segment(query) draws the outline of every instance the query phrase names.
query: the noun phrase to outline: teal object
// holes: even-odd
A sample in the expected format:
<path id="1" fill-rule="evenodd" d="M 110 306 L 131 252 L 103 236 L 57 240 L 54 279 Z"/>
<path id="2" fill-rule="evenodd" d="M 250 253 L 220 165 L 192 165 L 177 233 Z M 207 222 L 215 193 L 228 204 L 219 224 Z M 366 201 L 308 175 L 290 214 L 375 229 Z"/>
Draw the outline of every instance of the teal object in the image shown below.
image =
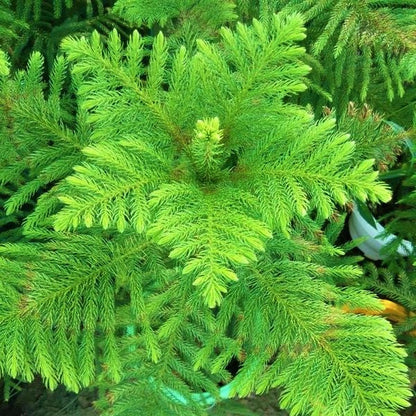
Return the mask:
<path id="1" fill-rule="evenodd" d="M 192 399 L 197 402 L 201 405 L 205 407 L 212 407 L 216 405 L 216 400 L 212 394 L 207 392 L 201 393 L 192 393 Z M 177 391 L 173 389 L 168 388 L 164 388 L 164 391 L 166 394 L 168 396 L 178 403 L 185 405 L 189 402 Z M 219 393 L 220 398 L 223 400 L 230 398 L 232 389 L 232 383 L 230 383 L 220 388 Z"/>
<path id="2" fill-rule="evenodd" d="M 215 406 L 217 401 L 211 393 L 205 392 L 200 393 L 194 393 L 191 395 L 193 400 L 197 402 L 202 406 L 209 408 Z M 173 400 L 180 404 L 187 405 L 188 402 L 184 396 L 176 390 L 167 387 L 163 389 L 164 393 Z M 219 389 L 219 396 L 221 400 L 230 399 L 233 385 L 232 381 Z M 129 336 L 133 336 L 135 332 L 135 328 L 134 325 L 128 325 L 126 328 L 126 334 Z M 149 381 L 152 382 L 151 378 Z"/>

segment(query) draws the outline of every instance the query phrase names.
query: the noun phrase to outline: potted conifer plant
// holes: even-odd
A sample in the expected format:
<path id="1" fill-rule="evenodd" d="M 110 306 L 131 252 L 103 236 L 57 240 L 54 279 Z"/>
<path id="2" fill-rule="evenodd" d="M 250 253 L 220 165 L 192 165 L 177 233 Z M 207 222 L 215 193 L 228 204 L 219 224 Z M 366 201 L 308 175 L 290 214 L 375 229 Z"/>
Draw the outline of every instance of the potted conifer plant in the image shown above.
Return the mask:
<path id="1" fill-rule="evenodd" d="M 94 383 L 100 385 L 106 414 L 193 415 L 206 414 L 192 393 L 204 390 L 219 399 L 218 384 L 231 381 L 228 365 L 234 357 L 241 363 L 229 394 L 242 396 L 282 386 L 281 404 L 295 415 L 392 415 L 407 404 L 409 390 L 403 349 L 397 344 L 389 322 L 379 317 L 347 313 L 340 307 L 381 309 L 379 301 L 371 292 L 337 284 L 360 276 L 359 268 L 336 262 L 342 252 L 323 235 L 322 222 L 331 221 L 336 209 L 354 200 L 378 202 L 390 199 L 388 188 L 379 181 L 371 159 L 359 158 L 348 134 L 338 132 L 331 116 L 317 123 L 308 109 L 288 102 L 288 98 L 304 90 L 309 67 L 303 63 L 305 50 L 297 44 L 306 37 L 301 15 L 271 15 L 267 23 L 237 24 L 235 30 L 221 28 L 218 42 L 197 41 L 196 50 L 173 46 L 159 32 L 150 49 L 137 31 L 125 45 L 115 30 L 104 43 L 96 31 L 90 38 L 67 38 L 51 72 L 48 89 L 42 84 L 43 58 L 38 52 L 32 55 L 27 69 L 10 77 L 2 70 L 0 120 L 3 151 L 0 179 L 9 195 L 4 203 L 6 216 L 25 211 L 20 241 L 0 245 L 0 373 L 30 381 L 38 373 L 50 389 L 61 383 L 75 392 Z M 167 388 L 179 393 L 186 405 L 166 394 Z"/>

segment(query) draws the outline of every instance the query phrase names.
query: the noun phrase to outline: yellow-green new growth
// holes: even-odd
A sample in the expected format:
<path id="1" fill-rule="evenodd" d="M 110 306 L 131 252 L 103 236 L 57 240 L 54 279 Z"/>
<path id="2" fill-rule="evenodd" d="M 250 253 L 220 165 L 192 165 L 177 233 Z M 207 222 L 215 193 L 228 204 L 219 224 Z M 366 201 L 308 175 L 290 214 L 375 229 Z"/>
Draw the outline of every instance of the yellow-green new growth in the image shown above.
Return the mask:
<path id="1" fill-rule="evenodd" d="M 2 51 L 0 49 L 0 76 L 7 76 L 9 73 L 9 63 L 6 54 Z"/>
<path id="2" fill-rule="evenodd" d="M 193 164 L 197 175 L 200 180 L 213 181 L 220 175 L 221 168 L 224 163 L 226 156 L 223 143 L 223 131 L 220 127 L 220 122 L 218 117 L 214 117 L 197 121 L 193 139 L 190 146 L 190 150 Z"/>

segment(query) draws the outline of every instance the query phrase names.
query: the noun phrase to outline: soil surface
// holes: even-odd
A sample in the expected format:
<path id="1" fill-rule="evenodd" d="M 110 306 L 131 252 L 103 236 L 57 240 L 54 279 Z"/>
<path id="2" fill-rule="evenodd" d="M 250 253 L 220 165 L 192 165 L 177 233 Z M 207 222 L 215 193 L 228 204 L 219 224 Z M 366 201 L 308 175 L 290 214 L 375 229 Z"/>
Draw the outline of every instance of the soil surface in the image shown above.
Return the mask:
<path id="1" fill-rule="evenodd" d="M 77 395 L 66 391 L 62 386 L 52 392 L 45 389 L 40 380 L 37 380 L 30 384 L 24 385 L 20 392 L 12 392 L 12 396 L 8 403 L 0 402 L 0 416 L 100 416 L 93 408 L 93 402 L 96 397 L 94 391 L 90 391 L 86 390 Z M 278 402 L 278 391 L 274 391 L 262 396 L 253 396 L 238 401 L 258 416 L 290 416 L 286 411 L 279 409 Z M 416 416 L 416 401 L 413 400 L 412 406 L 401 413 L 402 416 Z M 210 416 L 216 416 L 215 408 L 210 411 Z M 231 412 L 228 416 L 235 416 Z"/>
<path id="2" fill-rule="evenodd" d="M 37 379 L 32 383 L 24 385 L 20 392 L 12 391 L 10 400 L 6 403 L 0 401 L 0 416 L 98 416 L 99 414 L 94 410 L 92 402 L 95 398 L 95 394 L 86 390 L 77 395 L 67 391 L 63 386 L 59 386 L 54 392 L 50 391 L 45 388 L 40 380 Z"/>
<path id="3" fill-rule="evenodd" d="M 94 410 L 93 406 L 93 402 L 96 397 L 93 391 L 83 391 L 78 395 L 68 392 L 61 386 L 52 392 L 44 388 L 40 380 L 34 382 L 26 385 L 22 385 L 22 390 L 13 392 L 11 397 L 8 403 L 0 402 L 0 416 L 99 416 L 99 413 Z M 278 394 L 274 392 L 260 397 L 253 396 L 238 401 L 255 414 L 261 416 L 288 416 L 288 413 L 278 408 Z M 208 413 L 212 416 L 216 416 L 215 407 Z M 228 416 L 235 416 L 231 412 Z"/>

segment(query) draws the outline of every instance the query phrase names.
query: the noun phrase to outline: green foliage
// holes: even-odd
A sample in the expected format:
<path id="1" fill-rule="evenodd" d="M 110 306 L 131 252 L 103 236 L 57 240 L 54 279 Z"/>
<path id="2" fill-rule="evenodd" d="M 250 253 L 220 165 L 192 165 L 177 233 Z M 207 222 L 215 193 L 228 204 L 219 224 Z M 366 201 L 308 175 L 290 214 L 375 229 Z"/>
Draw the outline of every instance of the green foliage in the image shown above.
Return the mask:
<path id="1" fill-rule="evenodd" d="M 385 216 L 388 221 L 387 232 L 389 232 L 397 235 L 402 239 L 406 239 L 415 242 L 416 240 L 416 229 L 414 221 L 416 217 L 416 174 L 409 177 L 405 177 L 400 190 L 402 195 L 398 201 L 399 207 Z M 414 173 L 413 160 L 410 172 Z M 399 243 L 397 241 L 396 248 Z M 393 246 L 391 250 L 395 250 Z"/>
<path id="2" fill-rule="evenodd" d="M 23 21 L 17 20 L 17 19 L 10 6 L 10 0 L 0 0 L 0 47 L 6 49 L 10 44 L 18 38 L 19 34 L 22 30 L 27 28 Z"/>
<path id="3" fill-rule="evenodd" d="M 0 76 L 3 77 L 7 76 L 9 73 L 9 63 L 8 58 L 4 52 L 0 50 Z"/>
<path id="4" fill-rule="evenodd" d="M 362 288 L 370 289 L 381 297 L 395 302 L 399 305 L 398 311 L 390 317 L 395 323 L 394 329 L 399 341 L 406 345 L 408 355 L 406 362 L 409 367 L 412 384 L 416 382 L 416 321 L 415 317 L 416 309 L 416 271 L 415 267 L 416 261 L 414 248 L 416 244 L 416 228 L 415 224 L 416 214 L 416 176 L 414 172 L 414 155 L 407 155 L 408 160 L 403 160 L 400 169 L 386 173 L 398 182 L 395 191 L 395 206 L 390 206 L 391 210 L 380 219 L 386 223 L 385 231 L 381 234 L 391 240 L 382 248 L 380 253 L 383 257 L 383 263 L 377 266 L 369 261 L 364 263 L 365 274 L 361 284 Z M 407 137 L 409 148 L 413 143 Z"/>
<path id="5" fill-rule="evenodd" d="M 177 19 L 189 20 L 193 18 L 201 18 L 201 26 L 219 28 L 221 24 L 236 17 L 232 12 L 234 7 L 232 3 L 228 1 L 222 2 L 210 2 L 202 0 L 188 0 L 180 2 L 171 0 L 157 3 L 146 0 L 117 0 L 114 9 L 115 12 L 123 16 L 126 20 L 140 25 L 144 24 L 150 27 L 156 23 L 163 27 L 172 19 L 179 18 Z M 216 7 L 215 14 L 211 13 L 208 7 Z M 196 16 L 201 13 L 203 16 Z"/>
<path id="6" fill-rule="evenodd" d="M 0 168 L 4 169 L 16 160 L 17 156 L 16 147 L 16 143 L 13 143 L 11 106 L 14 99 L 9 94 L 9 81 L 7 75 L 9 75 L 10 65 L 8 57 L 4 52 L 0 50 L 0 106 L 1 110 L 0 125 L 0 136 L 2 153 L 0 157 Z M 13 190 L 7 187 L 2 183 L 0 187 L 0 241 L 13 241 L 20 238 L 21 233 L 17 230 L 17 226 L 22 217 L 23 212 L 16 212 L 11 215 L 6 215 L 4 206 L 7 199 L 13 194 Z"/>
<path id="7" fill-rule="evenodd" d="M 235 7 L 232 0 L 187 0 L 183 1 L 173 0 L 117 0 L 114 6 L 114 13 L 134 25 L 144 25 L 151 29 L 155 35 L 161 28 L 166 35 L 170 35 L 171 40 L 177 45 L 185 44 L 190 47 L 194 45 L 197 38 L 212 39 L 217 37 L 217 32 L 221 26 L 236 20 L 237 16 L 234 10 Z"/>
<path id="8" fill-rule="evenodd" d="M 350 102 L 345 116 L 340 118 L 339 123 L 339 129 L 342 131 L 348 131 L 356 144 L 356 155 L 358 159 L 373 158 L 379 170 L 384 171 L 393 166 L 402 150 L 405 142 L 405 135 L 401 132 L 396 131 L 378 114 L 371 109 L 368 105 L 364 105 L 360 108 L 357 108 L 354 103 Z M 331 110 L 326 108 L 324 113 L 331 114 Z"/>
<path id="9" fill-rule="evenodd" d="M 216 118 L 205 120 L 198 120 L 196 124 L 195 134 L 190 145 L 190 154 L 197 178 L 201 181 L 212 182 L 218 179 L 221 174 L 222 167 L 230 155 L 223 151 L 223 132 L 219 127 L 219 120 L 217 116 Z"/>
<path id="10" fill-rule="evenodd" d="M 51 1 L 41 0 L 17 0 L 13 1 L 1 0 L 0 5 L 0 36 L 4 44 L 0 44 L 11 52 L 13 65 L 18 68 L 24 67 L 32 51 L 40 51 L 44 56 L 50 69 L 57 53 L 60 43 L 65 36 L 72 35 L 86 35 L 97 29 L 102 35 L 107 35 L 113 27 L 117 27 L 123 34 L 127 29 L 126 25 L 118 18 L 111 13 L 112 0 L 91 0 L 87 1 L 75 0 L 55 0 Z"/>
<path id="11" fill-rule="evenodd" d="M 78 110 L 70 95 L 73 84 L 69 83 L 66 59 L 62 57 L 57 58 L 51 71 L 48 89 L 43 85 L 44 61 L 42 55 L 34 53 L 29 61 L 27 71 L 18 72 L 12 79 L 4 82 L 0 91 L 0 99 L 4 104 L 3 111 L 5 126 L 2 132 L 2 147 L 0 183 L 8 198 L 4 205 L 7 215 L 17 215 L 21 217 L 23 209 L 26 224 L 30 229 L 32 222 L 32 215 L 36 215 L 37 220 L 43 219 L 60 202 L 53 196 L 55 183 L 70 174 L 73 166 L 83 160 L 81 150 L 89 141 L 90 132 L 85 119 L 85 112 Z M 38 197 L 45 202 L 33 208 L 33 203 Z M 42 193 L 49 189 L 48 198 L 42 198 Z"/>
<path id="12" fill-rule="evenodd" d="M 211 34 L 193 44 L 172 31 L 173 43 L 159 32 L 150 48 L 136 30 L 125 45 L 119 33 L 113 30 L 104 42 L 97 31 L 87 38 L 66 37 L 61 44 L 65 55 L 57 57 L 47 77 L 41 53 L 32 53 L 26 70 L 0 76 L 0 177 L 4 210 L 22 223 L 0 247 L 0 375 L 29 381 L 38 373 L 50 389 L 61 383 L 74 392 L 93 383 L 101 389 L 100 409 L 107 415 L 207 415 L 192 393 L 204 391 L 219 399 L 218 384 L 231 382 L 232 395 L 245 396 L 278 387 L 283 389 L 282 404 L 295 415 L 394 415 L 408 403 L 409 391 L 403 352 L 386 320 L 343 312 L 342 306 L 380 311 L 379 299 L 354 285 L 361 272 L 334 242 L 342 225 L 337 212 L 354 200 L 377 202 L 391 198 L 386 185 L 378 181 L 373 159 L 336 127 L 332 117 L 315 122 L 310 110 L 289 101 L 305 90 L 310 67 L 304 64 L 305 49 L 297 45 L 306 38 L 301 15 L 267 15 L 267 1 L 259 4 L 263 22 L 254 19 L 251 27 L 238 22 L 235 29 L 217 27 L 226 20 L 220 12 L 208 22 L 198 10 L 209 2 L 186 2 L 176 9 L 153 9 L 166 17 L 143 14 L 139 23 L 175 25 L 175 19 L 198 15 Z M 54 2 L 50 6 L 59 19 L 76 4 Z M 126 13 L 144 2 L 120 2 L 117 7 Z M 234 358 L 239 362 L 238 374 L 232 375 L 228 366 Z M 29 2 L 27 12 L 34 13 L 39 2 Z M 173 47 L 179 39 L 192 47 Z M 214 32 L 219 42 L 207 41 Z M 220 11 L 232 10 L 227 2 Z"/>
<path id="13" fill-rule="evenodd" d="M 95 124 L 93 137 L 101 143 L 83 149 L 88 158 L 87 164 L 75 168 L 76 173 L 68 178 L 60 200 L 66 204 L 53 221 L 59 231 L 76 229 L 78 225 L 114 227 L 122 233 L 128 224 L 140 232 L 147 231 L 154 241 L 169 248 L 171 257 L 185 261 L 184 273 L 194 273 L 196 286 L 201 284 L 209 305 L 213 306 L 219 302 L 229 280 L 237 280 L 230 266 L 256 261 L 255 251 L 264 251 L 264 238 L 270 238 L 273 231 L 288 234 L 291 221 L 315 210 L 319 218 L 329 218 L 335 203 L 345 204 L 352 198 L 378 200 L 387 200 L 390 196 L 384 185 L 375 182 L 377 173 L 371 170 L 372 161 L 365 161 L 354 167 L 348 165 L 354 149 L 347 136 L 333 133 L 333 119 L 314 125 L 306 112 L 300 108 L 287 106 L 281 101 L 284 96 L 303 89 L 302 77 L 308 69 L 296 62 L 303 49 L 289 46 L 292 41 L 303 37 L 298 16 L 294 16 L 286 25 L 276 18 L 270 39 L 260 24 L 255 22 L 253 30 L 240 25 L 235 34 L 225 28 L 222 32 L 224 53 L 204 42 L 199 42 L 199 52 L 191 60 L 186 60 L 186 52 L 182 48 L 174 59 L 171 70 L 164 68 L 166 60 L 166 45 L 161 34 L 155 39 L 146 83 L 138 82 L 139 66 L 131 73 L 131 61 L 140 53 L 136 46 L 142 42 L 136 32 L 131 42 L 134 46 L 122 51 L 119 37 L 114 34 L 109 40 L 107 54 L 103 51 L 96 34 L 91 42 L 66 40 L 63 45 L 71 60 L 78 59 L 75 69 L 77 74 L 85 73 L 89 81 L 82 93 L 88 95 L 83 104 L 93 111 L 90 120 Z M 215 114 L 222 123 L 223 147 L 216 153 L 235 154 L 235 160 L 222 166 L 215 164 L 217 179 L 213 183 L 205 150 L 195 150 L 195 141 L 202 140 L 198 128 L 205 123 L 197 119 Z M 135 136 L 127 132 L 125 120 L 137 126 Z M 162 80 L 170 80 L 173 88 L 167 91 L 162 90 Z M 250 121 L 259 116 L 260 111 L 264 121 L 260 127 Z M 114 89 L 124 87 L 125 94 L 114 94 Z M 177 106 L 186 102 L 193 111 Z M 236 68 L 233 75 L 229 66 L 231 61 Z M 250 42 L 258 48 L 244 48 Z M 106 66 L 97 66 L 97 62 L 105 62 Z M 177 90 L 176 85 L 186 86 Z M 188 223 L 196 226 L 190 229 Z"/>
<path id="14" fill-rule="evenodd" d="M 77 0 L 54 0 L 46 5 L 44 1 L 42 0 L 32 0 L 26 1 L 16 0 L 16 8 L 20 16 L 27 18 L 30 16 L 33 16 L 34 20 L 38 21 L 42 20 L 42 14 L 45 13 L 51 12 L 55 18 L 60 18 L 65 13 L 65 9 L 69 9 L 73 7 Z M 88 13 L 91 17 L 92 13 L 93 7 L 96 7 L 102 14 L 104 9 L 104 2 L 101 0 L 88 1 Z M 42 10 L 47 5 L 48 10 Z"/>
<path id="15" fill-rule="evenodd" d="M 409 258 L 404 258 L 392 253 L 385 261 L 383 265 L 377 267 L 372 263 L 368 261 L 364 264 L 365 274 L 360 286 L 373 291 L 383 298 L 391 300 L 397 303 L 404 310 L 398 315 L 392 315 L 391 318 L 395 324 L 394 329 L 398 340 L 406 346 L 407 354 L 406 363 L 409 368 L 409 372 L 412 385 L 416 383 L 416 323 L 415 314 L 416 310 L 415 295 L 416 272 L 413 264 L 414 257 Z M 390 250 L 397 249 L 397 244 L 389 247 Z"/>
<path id="16" fill-rule="evenodd" d="M 395 96 L 402 97 L 405 91 L 404 81 L 409 78 L 409 71 L 412 67 L 408 60 L 403 58 L 415 55 L 415 45 L 413 33 L 415 29 L 416 3 L 408 0 L 389 2 L 391 1 L 321 0 L 316 1 L 280 0 L 277 6 L 288 13 L 299 12 L 304 14 L 308 27 L 307 50 L 320 61 L 321 71 L 316 72 L 315 83 L 329 90 L 333 96 L 333 101 L 339 115 L 345 112 L 349 101 L 368 102 L 374 104 L 374 90 L 383 91 L 384 95 L 381 99 L 392 101 Z"/>
<path id="17" fill-rule="evenodd" d="M 94 380 L 98 344 L 102 352 L 100 356 L 115 380 L 120 377 L 115 335 L 115 295 L 120 286 L 127 283 L 140 258 L 144 253 L 140 238 L 136 236 L 124 237 L 122 242 L 85 235 L 67 237 L 51 234 L 48 243 L 33 242 L 2 246 L 2 266 L 6 279 L 2 285 L 1 334 L 2 372 L 31 381 L 35 372 L 41 374 L 47 387 L 54 388 L 57 382 L 65 384 L 71 390 L 78 391 L 80 385 L 86 386 Z M 28 283 L 28 274 L 30 279 L 30 287 L 21 286 Z M 26 268 L 29 261 L 30 271 Z"/>

